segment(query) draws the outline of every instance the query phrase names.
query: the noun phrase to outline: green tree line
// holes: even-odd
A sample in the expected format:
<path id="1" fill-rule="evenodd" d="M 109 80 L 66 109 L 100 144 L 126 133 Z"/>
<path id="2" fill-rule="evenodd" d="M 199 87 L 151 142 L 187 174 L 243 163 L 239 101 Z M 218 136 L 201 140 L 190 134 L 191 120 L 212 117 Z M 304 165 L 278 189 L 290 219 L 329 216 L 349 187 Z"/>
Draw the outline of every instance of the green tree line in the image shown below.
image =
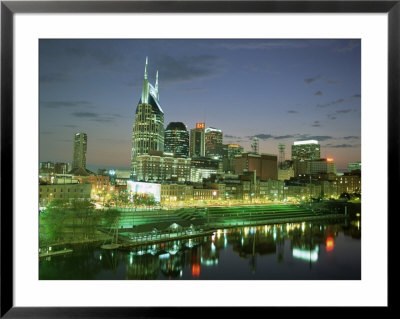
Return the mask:
<path id="1" fill-rule="evenodd" d="M 119 210 L 113 209 L 101 210 L 95 209 L 93 204 L 89 201 L 73 200 L 70 201 L 57 199 L 49 203 L 45 210 L 40 213 L 39 218 L 39 240 L 41 246 L 50 243 L 55 243 L 67 241 L 71 241 L 95 239 L 102 234 L 98 231 L 98 227 L 114 227 L 116 219 L 120 214 Z"/>

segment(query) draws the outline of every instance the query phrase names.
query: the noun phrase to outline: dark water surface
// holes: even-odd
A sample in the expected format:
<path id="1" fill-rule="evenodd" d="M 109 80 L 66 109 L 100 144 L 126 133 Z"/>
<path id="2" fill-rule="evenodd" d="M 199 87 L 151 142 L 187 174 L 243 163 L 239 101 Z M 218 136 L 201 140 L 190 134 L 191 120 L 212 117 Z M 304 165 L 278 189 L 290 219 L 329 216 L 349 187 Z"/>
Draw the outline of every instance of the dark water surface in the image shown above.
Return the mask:
<path id="1" fill-rule="evenodd" d="M 48 257 L 39 261 L 39 279 L 50 280 L 129 280 L 148 279 L 219 280 L 251 280 L 294 280 L 298 279 L 311 280 L 361 280 L 361 225 L 359 220 L 340 220 L 342 221 L 290 223 L 260 226 L 220 229 L 214 235 L 183 241 L 168 242 L 156 245 L 144 246 L 129 250 L 103 250 L 97 246 L 75 247 L 72 254 L 61 256 Z"/>

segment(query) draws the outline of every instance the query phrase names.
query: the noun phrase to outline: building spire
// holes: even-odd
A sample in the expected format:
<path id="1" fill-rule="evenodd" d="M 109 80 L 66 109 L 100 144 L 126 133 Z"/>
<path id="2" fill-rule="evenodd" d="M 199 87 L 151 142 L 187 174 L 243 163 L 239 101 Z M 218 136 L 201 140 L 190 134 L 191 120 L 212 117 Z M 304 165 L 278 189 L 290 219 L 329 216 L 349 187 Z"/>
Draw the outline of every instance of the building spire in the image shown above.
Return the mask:
<path id="1" fill-rule="evenodd" d="M 148 62 L 148 57 L 146 57 L 146 61 L 144 74 L 144 78 L 142 92 L 142 97 L 141 99 L 142 103 L 148 103 L 149 86 L 148 79 L 148 74 L 147 70 Z"/>
<path id="2" fill-rule="evenodd" d="M 148 57 L 146 57 L 145 70 L 144 75 L 144 79 L 148 79 L 148 74 L 147 70 L 148 62 Z"/>
<path id="3" fill-rule="evenodd" d="M 157 95 L 157 99 L 159 99 L 158 84 L 158 71 L 157 69 L 156 75 L 155 90 Z"/>

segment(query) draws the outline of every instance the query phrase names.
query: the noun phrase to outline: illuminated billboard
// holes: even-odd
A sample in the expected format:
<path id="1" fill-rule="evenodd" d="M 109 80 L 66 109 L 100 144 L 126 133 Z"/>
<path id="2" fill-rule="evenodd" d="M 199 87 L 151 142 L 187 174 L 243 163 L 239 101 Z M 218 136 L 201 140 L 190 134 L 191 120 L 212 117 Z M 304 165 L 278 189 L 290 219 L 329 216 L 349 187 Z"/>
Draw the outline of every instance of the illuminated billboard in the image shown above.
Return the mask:
<path id="1" fill-rule="evenodd" d="M 152 183 L 138 182 L 128 181 L 127 184 L 127 188 L 128 192 L 135 194 L 136 193 L 140 195 L 153 195 L 155 199 L 155 201 L 160 202 L 161 186 L 161 184 Z"/>

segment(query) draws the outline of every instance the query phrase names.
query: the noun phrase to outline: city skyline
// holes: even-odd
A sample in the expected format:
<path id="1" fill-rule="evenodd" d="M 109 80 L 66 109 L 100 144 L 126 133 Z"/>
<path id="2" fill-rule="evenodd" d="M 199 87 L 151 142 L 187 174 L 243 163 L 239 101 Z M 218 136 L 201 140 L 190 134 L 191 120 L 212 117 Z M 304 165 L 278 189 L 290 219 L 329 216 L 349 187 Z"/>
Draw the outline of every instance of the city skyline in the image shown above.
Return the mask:
<path id="1" fill-rule="evenodd" d="M 294 141 L 316 139 L 321 145 L 321 157 L 334 157 L 339 169 L 347 168 L 347 163 L 361 161 L 361 85 L 360 40 L 340 40 L 40 40 L 40 161 L 71 162 L 73 133 L 84 132 L 88 135 L 87 167 L 115 167 L 128 168 L 130 164 L 131 136 L 137 103 L 140 99 L 145 57 L 149 58 L 149 82 L 154 83 L 158 69 L 160 101 L 165 114 L 164 128 L 171 122 L 183 122 L 190 131 L 197 122 L 205 122 L 207 127 L 213 127 L 223 131 L 223 144 L 238 143 L 248 152 L 253 139 L 258 136 L 260 153 L 278 154 L 278 143 L 286 144 L 286 159 L 290 159 L 290 149 Z"/>

